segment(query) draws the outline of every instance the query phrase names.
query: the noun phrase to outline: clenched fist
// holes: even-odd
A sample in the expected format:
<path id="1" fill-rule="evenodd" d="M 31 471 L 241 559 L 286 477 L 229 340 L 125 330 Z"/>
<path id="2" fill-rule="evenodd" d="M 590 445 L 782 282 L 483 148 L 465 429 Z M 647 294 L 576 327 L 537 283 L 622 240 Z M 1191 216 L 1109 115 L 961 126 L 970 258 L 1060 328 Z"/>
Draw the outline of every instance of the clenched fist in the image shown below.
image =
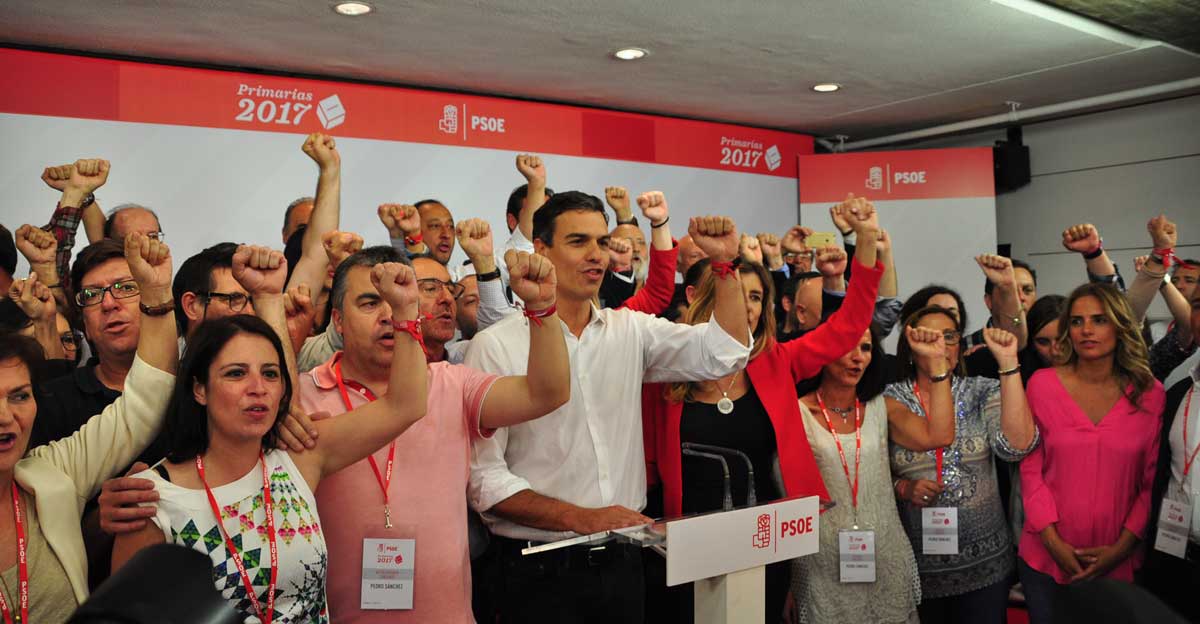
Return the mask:
<path id="1" fill-rule="evenodd" d="M 807 250 L 805 240 L 814 233 L 812 228 L 797 225 L 790 228 L 783 238 L 780 242 L 783 251 L 787 253 L 801 253 Z"/>
<path id="2" fill-rule="evenodd" d="M 924 327 L 906 327 L 906 336 L 910 348 L 914 356 L 919 359 L 934 363 L 945 360 L 947 352 L 947 347 L 943 333 L 940 331 Z"/>
<path id="3" fill-rule="evenodd" d="M 132 275 L 139 287 L 143 303 L 151 307 L 171 301 L 172 265 L 169 248 L 163 241 L 150 238 L 138 232 L 130 232 L 124 239 L 124 254 Z"/>
<path id="4" fill-rule="evenodd" d="M 1177 240 L 1177 232 L 1176 225 L 1165 217 L 1165 215 L 1160 215 L 1148 221 L 1147 228 L 1152 240 L 1155 249 L 1172 249 L 1176 246 Z"/>
<path id="5" fill-rule="evenodd" d="M 58 191 L 64 191 L 67 186 L 73 172 L 74 164 L 65 164 L 63 165 L 46 167 L 43 172 L 41 179 L 51 188 Z"/>
<path id="6" fill-rule="evenodd" d="M 235 279 L 252 297 L 281 294 L 285 285 L 287 274 L 287 261 L 281 252 L 262 246 L 239 245 L 232 259 L 232 274 Z"/>
<path id="7" fill-rule="evenodd" d="M 617 186 L 605 187 L 605 198 L 608 205 L 615 213 L 619 221 L 626 221 L 633 217 L 628 191 L 625 187 Z"/>
<path id="8" fill-rule="evenodd" d="M 780 238 L 774 234 L 768 233 L 760 233 L 757 235 L 766 267 L 772 270 L 776 270 L 781 268 L 783 264 L 782 253 L 782 248 Z"/>
<path id="9" fill-rule="evenodd" d="M 982 254 L 974 258 L 985 276 L 986 280 L 999 287 L 1015 289 L 1016 285 L 1016 280 L 1013 265 L 1011 259 L 994 254 Z"/>
<path id="10" fill-rule="evenodd" d="M 994 327 L 984 328 L 983 335 L 987 347 L 997 362 L 1000 370 L 1007 370 L 1018 366 L 1018 342 L 1016 337 L 1008 331 Z"/>
<path id="11" fill-rule="evenodd" d="M 472 262 L 479 258 L 492 257 L 494 253 L 493 239 L 489 223 L 483 219 L 474 218 L 456 223 L 456 236 L 460 246 Z"/>
<path id="12" fill-rule="evenodd" d="M 1086 223 L 1070 226 L 1064 230 L 1062 236 L 1062 244 L 1067 250 L 1083 254 L 1087 254 L 1093 252 L 1101 246 L 1101 241 L 1100 236 L 1096 228 L 1091 224 Z"/>
<path id="13" fill-rule="evenodd" d="M 36 272 L 33 272 L 28 279 L 18 279 L 13 281 L 8 292 L 9 298 L 32 320 L 53 323 L 56 317 L 57 307 L 50 288 L 40 281 Z"/>
<path id="14" fill-rule="evenodd" d="M 516 166 L 519 172 L 530 184 L 539 183 L 544 186 L 546 182 L 547 175 L 545 165 L 541 157 L 535 155 L 521 154 L 516 157 Z"/>
<path id="15" fill-rule="evenodd" d="M 420 232 L 421 221 L 419 213 L 415 207 L 410 204 L 380 204 L 377 211 L 379 219 L 388 231 L 390 238 L 395 239 L 400 239 L 414 236 Z"/>
<path id="16" fill-rule="evenodd" d="M 333 231 L 325 233 L 322 237 L 322 242 L 328 258 L 331 272 L 335 270 L 346 258 L 362 249 L 363 245 L 363 239 L 359 234 L 351 232 Z"/>
<path id="17" fill-rule="evenodd" d="M 310 335 L 315 322 L 315 308 L 312 301 L 309 287 L 305 283 L 287 290 L 284 297 L 285 316 L 290 337 L 294 350 L 298 353 L 304 342 Z"/>
<path id="18" fill-rule="evenodd" d="M 763 252 L 758 238 L 746 234 L 742 234 L 740 240 L 739 253 L 744 262 L 763 265 Z"/>
<path id="19" fill-rule="evenodd" d="M 57 241 L 52 233 L 27 224 L 17 229 L 14 236 L 16 247 L 31 266 L 54 264 L 57 250 Z"/>
<path id="20" fill-rule="evenodd" d="M 689 234 L 693 240 L 708 256 L 714 262 L 729 262 L 737 257 L 740 241 L 735 222 L 730 217 L 714 216 L 692 218 L 689 223 Z"/>
<path id="21" fill-rule="evenodd" d="M 412 268 L 403 264 L 390 262 L 376 265 L 372 268 L 371 277 L 373 285 L 392 309 L 393 320 L 400 321 L 414 320 L 418 317 L 419 303 L 419 294 L 416 275 Z"/>
<path id="22" fill-rule="evenodd" d="M 92 193 L 106 183 L 110 170 L 110 162 L 102 159 L 80 159 L 74 163 L 70 177 L 68 178 L 67 187 L 74 188 L 85 194 Z"/>
<path id="23" fill-rule="evenodd" d="M 611 237 L 608 241 L 608 249 L 610 257 L 610 269 L 615 272 L 623 272 L 631 270 L 632 266 L 633 248 L 633 243 L 629 238 Z"/>
<path id="24" fill-rule="evenodd" d="M 322 172 L 334 170 L 340 168 L 340 156 L 336 148 L 335 140 L 330 136 L 320 133 L 312 133 L 306 138 L 301 150 L 314 161 Z"/>
<path id="25" fill-rule="evenodd" d="M 505 254 L 504 259 L 508 269 L 511 289 L 524 303 L 527 310 L 536 311 L 544 310 L 555 304 L 557 283 L 554 267 L 550 260 L 538 254 L 531 254 L 509 249 Z"/>
<path id="26" fill-rule="evenodd" d="M 866 242 L 873 242 L 875 234 L 879 229 L 878 216 L 872 202 L 863 197 L 856 197 L 852 194 L 848 194 L 846 199 L 836 207 L 841 218 L 858 234 L 869 234 L 872 240 Z M 858 244 L 865 244 L 862 240 Z"/>
<path id="27" fill-rule="evenodd" d="M 661 225 L 669 216 L 669 210 L 667 202 L 664 195 L 661 191 L 652 191 L 638 195 L 637 202 L 643 215 L 649 221 L 651 226 Z"/>
<path id="28" fill-rule="evenodd" d="M 825 247 L 817 251 L 815 266 L 817 271 L 824 277 L 835 277 L 840 275 L 844 275 L 848 261 L 847 255 L 843 249 L 835 247 Z"/>

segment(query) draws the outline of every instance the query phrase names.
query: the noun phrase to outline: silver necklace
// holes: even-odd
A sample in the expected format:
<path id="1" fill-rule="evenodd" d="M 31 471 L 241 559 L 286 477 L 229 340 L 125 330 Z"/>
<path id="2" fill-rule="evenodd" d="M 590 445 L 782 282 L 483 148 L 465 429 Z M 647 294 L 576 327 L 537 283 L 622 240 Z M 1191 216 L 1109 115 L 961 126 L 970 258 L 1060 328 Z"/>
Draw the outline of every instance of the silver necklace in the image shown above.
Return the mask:
<path id="1" fill-rule="evenodd" d="M 741 371 L 737 371 L 734 375 L 727 389 L 721 389 L 719 382 L 714 380 L 714 382 L 722 393 L 723 397 L 717 402 L 717 409 L 722 414 L 727 415 L 733 412 L 734 404 L 732 400 L 728 398 L 728 393 L 736 382 Z"/>
<path id="2" fill-rule="evenodd" d="M 841 417 L 843 421 L 847 421 L 850 416 L 855 410 L 853 407 L 849 408 L 845 408 L 829 407 L 828 410 L 833 412 Z"/>

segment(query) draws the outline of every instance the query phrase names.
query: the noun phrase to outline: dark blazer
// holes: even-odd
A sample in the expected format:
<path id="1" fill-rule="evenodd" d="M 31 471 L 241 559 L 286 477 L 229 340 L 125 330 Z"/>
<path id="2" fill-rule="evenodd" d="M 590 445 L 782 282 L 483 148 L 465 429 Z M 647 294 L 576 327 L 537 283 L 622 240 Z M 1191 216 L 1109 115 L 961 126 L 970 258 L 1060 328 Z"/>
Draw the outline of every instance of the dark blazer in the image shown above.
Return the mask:
<path id="1" fill-rule="evenodd" d="M 1194 382 L 1190 376 L 1175 384 L 1167 391 L 1160 435 L 1159 455 L 1154 483 L 1152 489 L 1150 522 L 1145 541 L 1146 552 L 1152 552 L 1157 532 L 1157 525 L 1163 499 L 1168 486 L 1171 474 L 1171 450 L 1169 438 L 1174 419 L 1184 399 Z"/>

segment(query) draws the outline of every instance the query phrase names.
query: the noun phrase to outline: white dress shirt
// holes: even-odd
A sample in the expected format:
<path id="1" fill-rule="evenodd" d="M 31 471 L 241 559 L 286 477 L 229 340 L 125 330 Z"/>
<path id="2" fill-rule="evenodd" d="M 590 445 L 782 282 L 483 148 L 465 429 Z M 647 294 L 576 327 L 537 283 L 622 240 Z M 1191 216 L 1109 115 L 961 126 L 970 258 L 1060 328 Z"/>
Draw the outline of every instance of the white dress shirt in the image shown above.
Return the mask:
<path id="1" fill-rule="evenodd" d="M 1183 474 L 1186 455 L 1190 454 L 1200 442 L 1200 395 L 1200 391 L 1200 363 L 1190 371 L 1193 387 L 1188 391 L 1193 395 L 1189 413 L 1188 394 L 1180 403 L 1169 434 L 1169 439 L 1171 450 L 1171 475 L 1166 496 L 1189 507 L 1191 511 L 1190 541 L 1200 544 L 1200 503 L 1200 483 L 1196 474 L 1200 469 L 1200 462 L 1194 463 L 1184 483 Z M 1187 421 L 1188 433 L 1187 448 L 1185 448 L 1183 436 L 1183 423 Z"/>
<path id="2" fill-rule="evenodd" d="M 491 439 L 475 440 L 468 493 L 471 505 L 481 513 L 524 489 L 590 509 L 618 505 L 641 511 L 646 502 L 646 477 L 642 429 L 641 391 L 644 382 L 700 381 L 720 378 L 745 367 L 751 350 L 730 336 L 715 322 L 690 326 L 675 323 L 626 309 L 592 309 L 592 318 L 578 339 L 563 325 L 570 362 L 572 383 L 569 403 L 541 418 L 497 431 Z M 529 350 L 529 326 L 526 317 L 514 314 L 473 337 L 464 364 L 498 375 L 525 375 Z M 553 541 L 573 535 L 526 527 L 484 512 L 482 517 L 494 533 L 515 539 Z"/>

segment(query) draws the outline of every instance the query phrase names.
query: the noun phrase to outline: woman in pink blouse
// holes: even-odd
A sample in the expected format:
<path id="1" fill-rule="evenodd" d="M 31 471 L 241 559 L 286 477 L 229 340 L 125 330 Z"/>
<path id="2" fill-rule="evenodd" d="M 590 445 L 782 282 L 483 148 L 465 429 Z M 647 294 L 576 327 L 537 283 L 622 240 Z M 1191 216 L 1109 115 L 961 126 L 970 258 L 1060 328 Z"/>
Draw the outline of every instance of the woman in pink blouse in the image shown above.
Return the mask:
<path id="1" fill-rule="evenodd" d="M 1053 622 L 1054 599 L 1061 585 L 1104 576 L 1132 582 L 1134 568 L 1141 563 L 1137 549 L 1146 532 L 1165 392 L 1149 371 L 1147 351 L 1126 298 L 1107 284 L 1086 284 L 1075 289 L 1066 302 L 1057 340 L 1061 365 L 1036 372 L 1028 384 L 1027 396 L 1043 441 L 1020 465 L 1026 522 L 1019 548 L 1019 571 L 1033 623 Z"/>

